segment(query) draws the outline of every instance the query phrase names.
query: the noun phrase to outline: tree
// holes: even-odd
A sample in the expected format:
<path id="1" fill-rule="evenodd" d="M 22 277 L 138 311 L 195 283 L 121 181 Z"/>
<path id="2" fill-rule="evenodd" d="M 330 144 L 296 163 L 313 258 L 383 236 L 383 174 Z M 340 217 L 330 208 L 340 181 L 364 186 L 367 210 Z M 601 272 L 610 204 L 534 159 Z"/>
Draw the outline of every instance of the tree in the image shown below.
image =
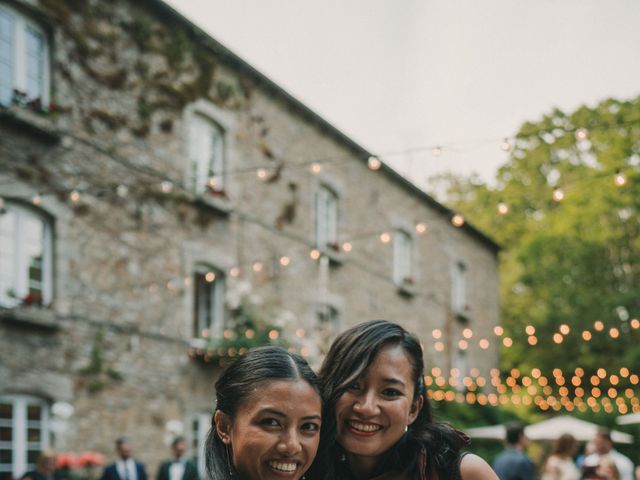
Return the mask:
<path id="1" fill-rule="evenodd" d="M 592 394 L 595 385 L 605 397 L 610 386 L 620 393 L 632 383 L 623 367 L 637 373 L 640 368 L 640 349 L 634 347 L 640 340 L 640 249 L 640 101 L 639 97 L 631 101 L 605 100 L 594 108 L 582 107 L 568 115 L 556 109 L 537 122 L 526 122 L 517 134 L 508 162 L 499 169 L 494 184 L 483 183 L 476 178 L 442 176 L 433 180 L 446 188 L 446 201 L 474 224 L 494 237 L 504 247 L 501 256 L 501 292 L 505 333 L 515 341 L 512 348 L 502 348 L 501 363 L 504 372 L 516 368 L 525 374 L 538 367 L 549 379 L 555 394 L 564 386 L 570 388 L 569 398 L 576 396 L 576 386 L 584 389 L 585 398 Z M 530 345 L 526 326 L 535 328 L 536 345 Z M 585 371 L 578 385 L 572 384 L 572 378 L 579 367 Z M 562 370 L 563 380 L 555 383 L 551 377 L 557 368 Z M 499 204 L 508 209 L 507 215 L 496 213 Z M 604 377 L 592 384 L 590 377 L 599 374 Z"/>

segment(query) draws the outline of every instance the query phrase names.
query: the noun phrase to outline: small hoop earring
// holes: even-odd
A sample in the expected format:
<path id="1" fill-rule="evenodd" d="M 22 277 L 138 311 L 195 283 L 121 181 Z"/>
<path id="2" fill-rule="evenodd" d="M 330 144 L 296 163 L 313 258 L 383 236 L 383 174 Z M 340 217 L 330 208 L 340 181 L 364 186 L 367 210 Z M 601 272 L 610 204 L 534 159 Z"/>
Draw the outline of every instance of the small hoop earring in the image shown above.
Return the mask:
<path id="1" fill-rule="evenodd" d="M 408 425 L 406 425 L 404 429 L 405 434 L 407 431 L 408 433 Z"/>

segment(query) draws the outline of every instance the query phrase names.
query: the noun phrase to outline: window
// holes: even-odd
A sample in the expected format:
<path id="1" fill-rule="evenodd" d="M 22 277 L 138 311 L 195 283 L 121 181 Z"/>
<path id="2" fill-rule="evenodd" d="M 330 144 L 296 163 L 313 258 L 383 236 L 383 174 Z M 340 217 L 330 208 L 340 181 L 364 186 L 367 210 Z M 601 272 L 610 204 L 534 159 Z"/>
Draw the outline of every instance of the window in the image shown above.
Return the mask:
<path id="1" fill-rule="evenodd" d="M 214 336 L 221 334 L 224 327 L 224 317 L 225 309 L 224 305 L 225 293 L 225 281 L 224 274 L 219 270 L 206 265 L 197 265 L 194 275 L 194 317 L 193 334 L 194 338 Z"/>
<path id="2" fill-rule="evenodd" d="M 49 58 L 47 39 L 43 30 L 36 24 L 17 11 L 5 5 L 0 5 L 0 103 L 7 104 L 11 101 L 14 89 L 26 94 L 27 100 L 40 99 L 43 104 L 48 104 L 49 65 Z"/>
<path id="3" fill-rule="evenodd" d="M 327 247 L 336 249 L 338 246 L 338 232 L 337 228 L 338 218 L 338 197 L 334 191 L 325 186 L 321 186 L 316 194 L 316 245 L 321 250 L 326 250 Z"/>
<path id="4" fill-rule="evenodd" d="M 46 305 L 51 301 L 52 291 L 52 241 L 51 222 L 40 213 L 36 209 L 7 202 L 5 208 L 0 211 L 0 305 L 7 307 L 12 307 L 22 304 Z"/>
<path id="5" fill-rule="evenodd" d="M 224 131 L 218 124 L 201 114 L 194 114 L 190 122 L 189 154 L 192 167 L 192 188 L 195 193 L 201 194 L 207 191 L 216 192 L 223 192 L 225 185 L 225 138 Z"/>
<path id="6" fill-rule="evenodd" d="M 34 469 L 40 451 L 49 446 L 50 441 L 48 405 L 43 401 L 34 397 L 22 396 L 0 396 L 0 480 L 5 480 L 12 477 L 17 478 L 29 470 Z"/>
<path id="7" fill-rule="evenodd" d="M 462 262 L 456 262 L 454 266 L 452 282 L 452 308 L 454 312 L 459 315 L 463 315 L 467 311 L 466 288 L 466 278 L 467 266 Z"/>
<path id="8" fill-rule="evenodd" d="M 394 237 L 394 249 L 393 272 L 393 279 L 395 284 L 399 286 L 405 286 L 413 284 L 414 280 L 412 276 L 412 260 L 413 240 L 410 234 L 403 230 L 396 230 Z"/>
<path id="9" fill-rule="evenodd" d="M 320 350 L 320 354 L 324 356 L 328 351 L 331 343 L 334 337 L 339 330 L 340 314 L 339 310 L 332 304 L 324 303 L 326 304 L 319 304 L 316 309 L 316 316 L 317 344 Z"/>
<path id="10" fill-rule="evenodd" d="M 209 414 L 202 413 L 192 416 L 190 437 L 191 441 L 191 447 L 192 457 L 197 466 L 201 478 L 205 478 L 205 457 L 204 453 L 205 449 L 205 443 L 209 429 L 211 425 L 211 417 Z"/>

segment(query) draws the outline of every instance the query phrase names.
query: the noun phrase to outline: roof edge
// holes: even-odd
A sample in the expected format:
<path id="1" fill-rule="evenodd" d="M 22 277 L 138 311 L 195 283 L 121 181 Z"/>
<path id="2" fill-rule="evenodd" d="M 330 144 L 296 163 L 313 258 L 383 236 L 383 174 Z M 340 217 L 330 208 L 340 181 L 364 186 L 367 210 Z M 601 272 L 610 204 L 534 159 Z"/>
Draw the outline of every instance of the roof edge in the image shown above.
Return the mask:
<path id="1" fill-rule="evenodd" d="M 230 62 L 236 67 L 245 72 L 259 82 L 267 89 L 281 97 L 303 115 L 326 131 L 340 142 L 345 144 L 359 156 L 364 163 L 370 156 L 375 155 L 332 124 L 295 97 L 286 90 L 234 53 L 171 6 L 162 0 L 147 0 L 148 3 L 157 8 L 162 13 L 179 20 L 194 34 L 202 39 L 214 52 Z M 408 190 L 444 216 L 451 218 L 456 212 L 442 204 L 386 163 L 383 162 L 380 170 L 388 176 L 395 183 Z M 465 222 L 461 228 L 488 247 L 496 254 L 501 250 L 501 246 L 493 239 L 465 220 Z"/>

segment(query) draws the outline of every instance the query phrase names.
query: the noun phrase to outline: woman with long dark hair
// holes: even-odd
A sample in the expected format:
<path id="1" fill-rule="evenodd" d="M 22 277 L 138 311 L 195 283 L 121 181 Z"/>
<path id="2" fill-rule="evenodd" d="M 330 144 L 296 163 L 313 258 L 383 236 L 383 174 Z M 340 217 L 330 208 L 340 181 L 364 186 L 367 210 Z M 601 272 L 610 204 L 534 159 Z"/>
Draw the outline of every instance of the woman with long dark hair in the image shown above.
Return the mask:
<path id="1" fill-rule="evenodd" d="M 206 441 L 205 460 L 209 480 L 235 480 L 300 479 L 312 464 L 317 452 L 320 440 L 322 405 L 318 380 L 315 374 L 304 359 L 279 347 L 259 347 L 250 351 L 229 365 L 216 383 L 216 405 L 212 420 L 212 426 Z"/>
<path id="2" fill-rule="evenodd" d="M 441 480 L 459 478 L 466 480 L 486 479 L 497 480 L 497 476 L 486 462 L 476 455 L 460 455 L 460 450 L 468 441 L 467 436 L 447 425 L 433 422 L 429 402 L 425 395 L 423 353 L 418 339 L 398 325 L 387 321 L 379 320 L 364 323 L 349 329 L 338 336 L 332 344 L 319 373 L 325 401 L 323 436 L 329 443 L 330 452 L 324 468 L 324 478 L 335 480 L 350 479 L 403 480 Z"/>

